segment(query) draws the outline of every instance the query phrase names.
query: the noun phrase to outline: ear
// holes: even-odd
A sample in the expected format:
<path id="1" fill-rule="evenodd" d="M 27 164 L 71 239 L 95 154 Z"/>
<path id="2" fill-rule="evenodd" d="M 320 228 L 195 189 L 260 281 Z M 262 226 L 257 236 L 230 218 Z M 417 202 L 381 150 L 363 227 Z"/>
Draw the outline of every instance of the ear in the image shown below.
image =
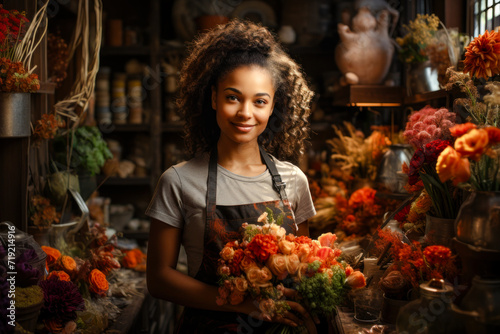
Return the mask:
<path id="1" fill-rule="evenodd" d="M 212 107 L 215 111 L 216 109 L 216 96 L 217 94 L 215 86 L 212 86 L 212 99 L 211 97 L 212 103 Z"/>

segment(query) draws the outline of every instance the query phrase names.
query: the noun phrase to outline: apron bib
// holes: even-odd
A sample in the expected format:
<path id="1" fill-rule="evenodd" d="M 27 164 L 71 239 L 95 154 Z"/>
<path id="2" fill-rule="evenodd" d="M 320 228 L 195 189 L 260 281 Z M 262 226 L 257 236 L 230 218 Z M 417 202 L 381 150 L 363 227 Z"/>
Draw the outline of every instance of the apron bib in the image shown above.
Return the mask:
<path id="1" fill-rule="evenodd" d="M 224 206 L 216 205 L 217 179 L 217 149 L 212 150 L 210 157 L 207 187 L 206 221 L 205 226 L 203 259 L 199 270 L 194 278 L 217 287 L 218 277 L 216 272 L 218 264 L 219 254 L 227 242 L 240 238 L 240 226 L 246 222 L 258 225 L 257 218 L 268 208 L 272 210 L 274 216 L 283 215 L 283 222 L 282 227 L 289 233 L 296 234 L 297 228 L 292 210 L 285 192 L 285 185 L 282 181 L 275 164 L 266 152 L 261 148 L 261 156 L 272 176 L 273 186 L 280 196 L 280 200 L 233 206 Z M 181 318 L 176 332 L 193 334 L 198 333 L 261 333 L 274 324 L 254 319 L 248 315 L 232 312 L 211 311 L 186 307 Z"/>

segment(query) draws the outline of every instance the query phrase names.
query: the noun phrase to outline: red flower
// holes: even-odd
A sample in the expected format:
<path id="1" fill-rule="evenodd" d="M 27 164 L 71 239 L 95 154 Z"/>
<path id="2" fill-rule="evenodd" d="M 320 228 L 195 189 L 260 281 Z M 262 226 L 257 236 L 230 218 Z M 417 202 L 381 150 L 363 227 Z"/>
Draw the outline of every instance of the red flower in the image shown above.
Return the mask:
<path id="1" fill-rule="evenodd" d="M 468 131 L 477 127 L 475 124 L 469 122 L 462 124 L 458 124 L 450 128 L 450 133 L 451 131 L 452 136 L 456 138 L 461 136 L 468 132 Z"/>
<path id="2" fill-rule="evenodd" d="M 241 275 L 241 271 L 240 264 L 245 255 L 244 251 L 241 249 L 237 249 L 234 253 L 233 257 L 229 262 L 228 264 L 231 270 L 231 274 L 235 276 L 239 276 Z"/>
<path id="3" fill-rule="evenodd" d="M 275 236 L 268 234 L 267 235 L 257 234 L 248 245 L 247 249 L 254 254 L 257 259 L 261 262 L 265 262 L 271 254 L 276 254 L 278 250 L 277 240 Z"/>
<path id="4" fill-rule="evenodd" d="M 420 148 L 418 148 L 414 153 L 410 161 L 409 174 L 409 184 L 412 185 L 416 184 L 420 179 L 419 174 L 418 174 L 423 165 L 425 161 L 425 156 L 424 151 Z"/>
<path id="5" fill-rule="evenodd" d="M 498 144 L 496 143 L 500 143 L 500 129 L 496 127 L 490 126 L 486 127 L 484 129 L 488 134 L 488 142 L 489 146 L 492 146 Z"/>
<path id="6" fill-rule="evenodd" d="M 407 216 L 410 210 L 411 206 L 411 204 L 408 204 L 394 216 L 395 221 L 396 220 L 400 223 L 404 222 L 406 220 L 406 216 Z"/>
<path id="7" fill-rule="evenodd" d="M 446 247 L 439 245 L 433 245 L 425 248 L 423 252 L 425 258 L 430 265 L 442 266 L 446 265 L 451 257 L 452 253 L 450 249 Z"/>
<path id="8" fill-rule="evenodd" d="M 437 139 L 425 145 L 425 163 L 434 164 L 436 163 L 438 158 L 440 154 L 446 147 L 451 145 L 450 141 L 445 140 Z"/>

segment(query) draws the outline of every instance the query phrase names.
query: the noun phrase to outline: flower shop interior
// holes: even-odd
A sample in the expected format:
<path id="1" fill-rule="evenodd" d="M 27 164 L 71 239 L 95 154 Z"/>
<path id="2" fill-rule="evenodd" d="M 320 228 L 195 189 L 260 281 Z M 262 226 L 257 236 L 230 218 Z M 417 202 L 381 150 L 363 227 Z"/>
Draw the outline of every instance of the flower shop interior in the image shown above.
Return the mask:
<path id="1" fill-rule="evenodd" d="M 271 257 L 300 262 L 294 270 L 263 262 L 256 267 L 271 273 L 269 287 L 279 292 L 284 283 L 297 290 L 298 302 L 323 321 L 317 333 L 500 333 L 500 86 L 497 82 L 500 72 L 500 0 L 175 0 L 171 1 L 67 0 L 2 0 L 0 10 L 0 244 L 1 333 L 173 333 L 184 307 L 149 295 L 146 284 L 147 250 L 150 222 L 145 212 L 161 174 L 171 166 L 188 159 L 184 147 L 182 118 L 177 111 L 178 77 L 190 43 L 198 35 L 234 19 L 250 20 L 268 28 L 302 69 L 312 90 L 310 145 L 300 159 L 292 162 L 306 174 L 317 215 L 308 220 L 310 237 L 273 236 L 276 247 Z M 220 260 L 228 271 L 221 275 L 220 299 L 234 291 L 275 305 L 287 298 L 280 294 L 257 294 L 237 253 L 244 251 L 226 246 Z M 187 273 L 187 255 L 181 250 L 176 270 Z M 237 333 L 263 333 L 241 325 Z M 247 243 L 246 253 L 254 240 L 244 233 Z M 257 234 L 271 231 L 259 226 Z M 268 227 L 277 223 L 268 217 Z M 246 288 L 238 290 L 242 279 Z"/>

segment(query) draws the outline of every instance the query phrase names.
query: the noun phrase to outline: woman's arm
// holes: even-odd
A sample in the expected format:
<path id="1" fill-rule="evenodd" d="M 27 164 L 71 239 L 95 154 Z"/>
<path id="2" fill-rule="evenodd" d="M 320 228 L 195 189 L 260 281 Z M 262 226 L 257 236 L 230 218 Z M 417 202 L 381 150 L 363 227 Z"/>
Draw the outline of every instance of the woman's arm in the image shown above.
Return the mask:
<path id="1" fill-rule="evenodd" d="M 298 227 L 297 236 L 305 236 L 309 237 L 309 227 L 308 222 L 307 220 L 303 222 L 299 224 L 298 223 Z"/>

